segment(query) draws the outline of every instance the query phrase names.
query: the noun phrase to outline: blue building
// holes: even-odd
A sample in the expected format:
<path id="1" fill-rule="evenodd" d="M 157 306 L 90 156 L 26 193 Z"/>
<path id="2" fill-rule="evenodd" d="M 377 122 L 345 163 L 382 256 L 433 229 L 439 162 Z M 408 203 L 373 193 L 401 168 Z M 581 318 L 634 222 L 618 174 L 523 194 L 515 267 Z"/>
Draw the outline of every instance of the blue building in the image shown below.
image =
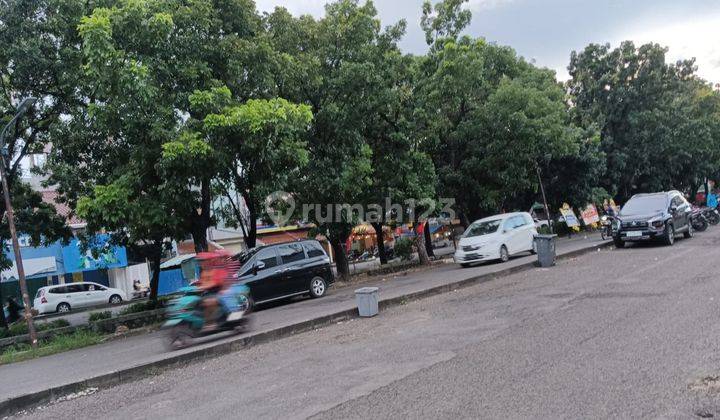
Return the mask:
<path id="1" fill-rule="evenodd" d="M 109 245 L 109 235 L 97 235 L 91 241 L 87 249 L 83 249 L 81 243 L 76 239 L 71 240 L 66 246 L 59 241 L 47 246 L 37 247 L 30 247 L 28 237 L 21 238 L 21 254 L 29 291 L 31 298 L 40 287 L 51 285 L 84 281 L 91 281 L 109 286 L 108 270 L 118 268 L 128 267 L 126 248 Z M 5 254 L 7 258 L 13 262 L 13 266 L 0 274 L 0 283 L 3 297 L 20 295 L 17 269 L 14 264 L 15 258 L 12 247 L 6 246 Z"/>

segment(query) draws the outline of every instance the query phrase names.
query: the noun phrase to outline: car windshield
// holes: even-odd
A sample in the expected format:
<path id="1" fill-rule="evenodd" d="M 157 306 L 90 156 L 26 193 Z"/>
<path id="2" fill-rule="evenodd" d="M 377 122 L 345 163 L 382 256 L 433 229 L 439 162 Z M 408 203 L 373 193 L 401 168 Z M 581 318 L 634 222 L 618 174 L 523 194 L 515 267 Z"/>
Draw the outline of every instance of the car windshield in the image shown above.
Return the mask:
<path id="1" fill-rule="evenodd" d="M 502 221 L 501 219 L 497 219 L 493 220 L 477 222 L 470 225 L 467 230 L 463 233 L 462 237 L 465 238 L 479 236 L 493 233 L 497 231 Z"/>
<path id="2" fill-rule="evenodd" d="M 665 211 L 668 205 L 666 197 L 661 195 L 656 196 L 647 196 L 631 198 L 622 208 L 620 214 L 622 215 L 626 215 L 649 214 Z"/>

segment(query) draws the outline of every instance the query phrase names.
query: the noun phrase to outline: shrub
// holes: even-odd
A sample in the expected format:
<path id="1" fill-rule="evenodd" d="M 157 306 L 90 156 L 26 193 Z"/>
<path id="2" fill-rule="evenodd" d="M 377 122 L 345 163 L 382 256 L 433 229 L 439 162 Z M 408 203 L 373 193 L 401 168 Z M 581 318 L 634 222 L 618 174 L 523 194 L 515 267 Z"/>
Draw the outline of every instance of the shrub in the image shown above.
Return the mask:
<path id="1" fill-rule="evenodd" d="M 408 238 L 400 238 L 395 241 L 394 254 L 402 260 L 406 261 L 411 259 L 413 251 L 413 241 Z"/>
<path id="2" fill-rule="evenodd" d="M 23 321 L 19 321 L 10 326 L 9 330 L 0 329 L 0 338 L 4 338 L 28 334 L 27 322 Z M 58 319 L 53 321 L 45 322 L 35 323 L 35 327 L 37 332 L 62 328 L 70 326 L 70 323 L 64 319 Z"/>
<path id="3" fill-rule="evenodd" d="M 158 298 L 157 302 L 150 301 L 138 302 L 128 306 L 124 308 L 120 311 L 120 315 L 125 315 L 140 312 L 163 308 L 167 305 L 171 298 L 164 296 Z"/>
<path id="4" fill-rule="evenodd" d="M 89 317 L 89 321 L 91 322 L 108 319 L 111 318 L 112 314 L 111 311 L 104 311 L 100 312 L 95 312 L 90 314 Z"/>

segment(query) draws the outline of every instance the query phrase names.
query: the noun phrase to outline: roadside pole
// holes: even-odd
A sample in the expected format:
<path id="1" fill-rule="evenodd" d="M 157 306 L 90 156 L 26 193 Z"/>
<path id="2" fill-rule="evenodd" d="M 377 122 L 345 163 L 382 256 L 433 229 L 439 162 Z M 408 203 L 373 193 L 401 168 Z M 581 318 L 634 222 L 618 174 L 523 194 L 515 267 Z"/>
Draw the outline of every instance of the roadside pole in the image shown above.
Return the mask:
<path id="1" fill-rule="evenodd" d="M 35 98 L 30 97 L 25 99 L 18 108 L 17 114 L 11 120 L 3 129 L 0 133 L 0 146 L 2 149 L 0 156 L 0 176 L 2 181 L 2 185 L 7 219 L 11 236 L 16 265 L 22 297 L 24 307 L 25 317 L 28 327 L 28 331 L 32 347 L 37 348 L 37 337 L 32 318 L 32 313 L 20 248 L 14 221 L 14 213 L 9 192 L 9 184 L 7 178 L 7 174 L 6 159 L 10 160 L 10 155 L 5 142 L 6 133 L 9 127 L 14 124 L 35 101 Z"/>
<path id="2" fill-rule="evenodd" d="M 555 232 L 552 224 L 548 205 L 543 184 L 542 180 L 541 175 L 540 169 L 538 165 L 536 165 L 536 171 L 538 180 L 540 187 L 544 205 L 545 210 L 549 229 L 551 234 Z"/>

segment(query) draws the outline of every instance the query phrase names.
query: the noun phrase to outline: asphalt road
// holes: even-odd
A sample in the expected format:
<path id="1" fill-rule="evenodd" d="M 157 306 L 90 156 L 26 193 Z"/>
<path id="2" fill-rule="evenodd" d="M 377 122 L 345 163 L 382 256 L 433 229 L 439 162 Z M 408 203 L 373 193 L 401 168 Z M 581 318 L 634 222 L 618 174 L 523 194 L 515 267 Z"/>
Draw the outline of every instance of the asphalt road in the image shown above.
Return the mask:
<path id="1" fill-rule="evenodd" d="M 713 229 L 690 240 L 678 240 L 674 247 L 639 246 L 618 250 L 604 250 L 561 262 L 555 268 L 525 271 L 468 288 L 392 308 L 374 318 L 349 321 L 166 372 L 145 379 L 69 399 L 25 413 L 28 418 L 316 418 L 627 418 L 690 418 L 720 414 L 720 354 L 718 350 L 720 285 L 716 279 L 716 268 L 720 255 L 720 229 Z"/>
<path id="2" fill-rule="evenodd" d="M 0 366 L 0 400 L 15 398 L 19 396 L 86 380 L 137 366 L 145 366 L 182 353 L 188 353 L 243 338 L 244 335 L 218 334 L 203 339 L 190 348 L 169 354 L 164 345 L 165 337 L 164 331 L 149 334 L 127 337 L 102 344 L 17 363 Z M 442 264 L 431 269 L 369 277 L 360 282 L 331 288 L 328 295 L 321 299 L 295 299 L 289 304 L 280 304 L 254 314 L 255 321 L 250 333 L 246 335 L 259 334 L 337 313 L 356 308 L 354 289 L 364 286 L 379 286 L 381 299 L 390 299 L 449 284 L 477 276 L 496 272 L 528 263 L 535 260 L 536 256 L 518 256 L 503 264 L 495 263 L 482 264 L 471 268 L 461 268 L 456 264 Z M 598 245 L 600 238 L 596 235 L 578 236 L 570 240 L 558 240 L 557 251 L 561 254 Z"/>

